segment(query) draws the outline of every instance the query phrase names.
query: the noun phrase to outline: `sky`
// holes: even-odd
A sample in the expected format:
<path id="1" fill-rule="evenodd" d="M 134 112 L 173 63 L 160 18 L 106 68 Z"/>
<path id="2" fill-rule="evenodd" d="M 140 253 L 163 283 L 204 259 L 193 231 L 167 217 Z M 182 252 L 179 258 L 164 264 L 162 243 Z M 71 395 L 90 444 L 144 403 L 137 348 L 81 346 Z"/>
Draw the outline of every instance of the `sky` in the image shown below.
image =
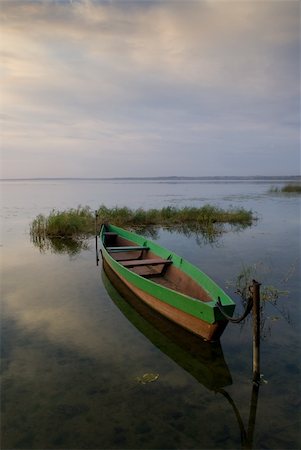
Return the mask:
<path id="1" fill-rule="evenodd" d="M 242 0 L 238 1 L 218 0 L 154 0 L 119 1 L 74 0 L 58 1 L 0 0 L 1 80 L 1 178 L 61 177 L 103 177 L 300 175 L 300 0 Z"/>

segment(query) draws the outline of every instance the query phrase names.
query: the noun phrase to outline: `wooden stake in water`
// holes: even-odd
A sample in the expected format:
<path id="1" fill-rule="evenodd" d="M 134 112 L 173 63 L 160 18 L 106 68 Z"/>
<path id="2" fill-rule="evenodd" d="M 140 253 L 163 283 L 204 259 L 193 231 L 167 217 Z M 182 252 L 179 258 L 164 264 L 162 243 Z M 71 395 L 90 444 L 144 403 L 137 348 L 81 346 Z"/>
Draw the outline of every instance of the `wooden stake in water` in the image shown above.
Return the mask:
<path id="1" fill-rule="evenodd" d="M 98 266 L 99 261 L 98 250 L 98 237 L 97 232 L 98 222 L 97 224 L 98 220 L 98 213 L 96 209 L 95 214 L 95 240 L 96 256 L 96 265 Z"/>
<path id="2" fill-rule="evenodd" d="M 260 379 L 260 285 L 257 281 L 253 280 L 252 288 L 253 304 L 253 363 L 253 382 L 258 382 Z"/>

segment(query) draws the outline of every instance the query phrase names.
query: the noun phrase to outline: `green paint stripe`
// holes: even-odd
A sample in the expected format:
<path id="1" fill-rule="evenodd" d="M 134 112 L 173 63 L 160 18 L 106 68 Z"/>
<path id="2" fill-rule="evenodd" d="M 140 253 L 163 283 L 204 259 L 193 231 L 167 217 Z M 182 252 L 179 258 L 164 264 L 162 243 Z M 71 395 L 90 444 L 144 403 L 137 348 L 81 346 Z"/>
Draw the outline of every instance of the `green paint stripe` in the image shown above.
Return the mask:
<path id="1" fill-rule="evenodd" d="M 103 255 L 107 261 L 114 269 L 118 273 L 124 277 L 128 282 L 133 284 L 138 288 L 175 307 L 185 312 L 203 320 L 209 323 L 213 323 L 218 320 L 222 320 L 223 317 L 216 305 L 217 298 L 220 297 L 225 311 L 228 315 L 232 316 L 235 308 L 235 304 L 229 296 L 208 276 L 196 267 L 174 253 L 157 244 L 152 241 L 148 241 L 144 237 L 112 225 L 110 225 L 110 231 L 115 231 L 121 236 L 139 245 L 148 246 L 151 252 L 165 259 L 169 258 L 173 261 L 173 265 L 181 270 L 189 276 L 207 292 L 213 300 L 210 302 L 203 302 L 160 285 L 148 279 L 144 278 L 125 268 L 111 257 L 105 249 L 103 249 Z"/>

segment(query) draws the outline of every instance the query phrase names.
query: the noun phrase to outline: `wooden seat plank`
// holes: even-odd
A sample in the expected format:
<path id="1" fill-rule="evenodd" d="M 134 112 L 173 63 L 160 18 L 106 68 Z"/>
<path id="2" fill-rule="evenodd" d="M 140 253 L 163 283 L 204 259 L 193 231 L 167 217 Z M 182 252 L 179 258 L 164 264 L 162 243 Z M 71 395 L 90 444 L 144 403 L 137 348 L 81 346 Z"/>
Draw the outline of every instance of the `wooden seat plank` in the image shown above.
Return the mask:
<path id="1" fill-rule="evenodd" d="M 143 246 L 121 246 L 119 247 L 115 246 L 113 247 L 106 247 L 107 251 L 112 252 L 119 252 L 136 251 L 149 250 L 149 247 Z"/>
<path id="2" fill-rule="evenodd" d="M 158 258 L 156 259 L 132 260 L 121 262 L 120 260 L 120 264 L 121 264 L 125 267 L 129 268 L 134 267 L 152 265 L 165 265 L 172 264 L 172 261 L 167 259 L 162 259 Z"/>

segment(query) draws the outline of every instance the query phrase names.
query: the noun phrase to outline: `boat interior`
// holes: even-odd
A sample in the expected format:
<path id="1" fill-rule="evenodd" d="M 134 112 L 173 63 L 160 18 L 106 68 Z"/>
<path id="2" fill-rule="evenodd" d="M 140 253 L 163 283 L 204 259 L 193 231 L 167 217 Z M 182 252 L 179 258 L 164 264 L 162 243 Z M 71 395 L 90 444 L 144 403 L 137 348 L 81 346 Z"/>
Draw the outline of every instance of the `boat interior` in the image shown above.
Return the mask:
<path id="1" fill-rule="evenodd" d="M 113 232 L 104 232 L 104 245 L 111 257 L 128 269 L 141 276 L 150 279 L 156 283 L 199 300 L 207 302 L 212 300 L 206 291 L 196 282 L 190 277 L 178 268 L 173 265 L 172 259 L 172 253 L 166 260 L 153 253 L 147 245 L 140 246 L 135 243 L 124 238 Z"/>

